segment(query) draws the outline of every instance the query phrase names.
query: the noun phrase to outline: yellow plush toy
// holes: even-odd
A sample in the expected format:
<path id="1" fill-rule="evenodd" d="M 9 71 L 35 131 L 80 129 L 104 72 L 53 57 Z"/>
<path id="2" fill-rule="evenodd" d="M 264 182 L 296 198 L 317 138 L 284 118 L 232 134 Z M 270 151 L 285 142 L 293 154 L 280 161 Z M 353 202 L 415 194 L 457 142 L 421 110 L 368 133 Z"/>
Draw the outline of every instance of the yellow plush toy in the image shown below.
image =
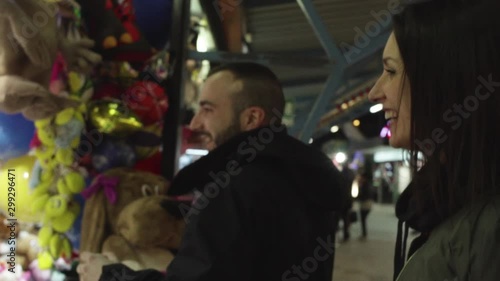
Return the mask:
<path id="1" fill-rule="evenodd" d="M 43 249 L 39 256 L 40 268 L 45 269 L 51 268 L 54 260 L 60 257 L 70 258 L 72 251 L 71 244 L 65 233 L 70 230 L 81 211 L 81 207 L 74 199 L 74 195 L 80 193 L 86 186 L 83 175 L 73 165 L 75 161 L 74 149 L 79 145 L 81 131 L 84 125 L 83 114 L 86 108 L 82 105 L 79 109 L 68 108 L 60 112 L 54 117 L 35 121 L 39 138 L 42 145 L 34 151 L 40 164 L 42 171 L 39 181 L 32 195 L 33 201 L 32 205 L 33 211 L 43 213 L 43 226 L 38 234 L 39 244 Z"/>

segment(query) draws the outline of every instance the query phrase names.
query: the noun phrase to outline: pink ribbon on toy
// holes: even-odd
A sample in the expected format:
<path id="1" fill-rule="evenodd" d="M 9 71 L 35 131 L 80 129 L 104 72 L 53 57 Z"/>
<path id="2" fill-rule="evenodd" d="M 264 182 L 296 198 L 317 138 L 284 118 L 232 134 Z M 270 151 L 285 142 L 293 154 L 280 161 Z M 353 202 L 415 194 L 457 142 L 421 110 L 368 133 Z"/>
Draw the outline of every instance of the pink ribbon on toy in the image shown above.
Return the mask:
<path id="1" fill-rule="evenodd" d="M 99 175 L 89 187 L 80 193 L 86 200 L 102 189 L 109 202 L 112 204 L 116 204 L 117 196 L 116 187 L 119 182 L 119 177 L 108 177 L 104 175 Z"/>

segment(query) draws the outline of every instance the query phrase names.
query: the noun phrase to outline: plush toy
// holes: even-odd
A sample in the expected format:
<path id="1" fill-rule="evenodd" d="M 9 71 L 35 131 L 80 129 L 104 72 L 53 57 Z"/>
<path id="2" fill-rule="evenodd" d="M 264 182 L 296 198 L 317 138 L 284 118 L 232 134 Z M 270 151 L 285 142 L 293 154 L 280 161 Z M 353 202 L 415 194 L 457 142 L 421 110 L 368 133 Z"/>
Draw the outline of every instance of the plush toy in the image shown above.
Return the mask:
<path id="1" fill-rule="evenodd" d="M 37 258 L 39 253 L 41 249 L 38 244 L 37 236 L 33 234 L 26 231 L 21 231 L 17 238 L 16 245 L 16 259 L 20 265 L 22 265 L 23 269 L 28 269 L 30 264 Z"/>
<path id="2" fill-rule="evenodd" d="M 7 227 L 9 224 L 7 220 L 7 216 L 1 211 L 0 212 L 0 241 L 4 241 L 9 239 L 11 236 L 11 231 L 9 227 Z M 19 232 L 19 228 L 15 228 L 15 233 L 14 231 L 15 236 L 17 236 Z"/>
<path id="3" fill-rule="evenodd" d="M 92 152 L 92 168 L 99 172 L 103 172 L 110 169 L 114 168 L 123 167 L 131 167 L 135 164 L 137 160 L 137 156 L 132 146 L 124 142 L 119 140 L 115 140 L 104 136 L 102 142 L 96 146 Z"/>
<path id="4" fill-rule="evenodd" d="M 41 119 L 36 121 L 37 134 L 40 144 L 34 151 L 39 163 L 39 172 L 33 174 L 37 177 L 32 181 L 36 183 L 32 193 L 31 211 L 44 214 L 42 220 L 43 225 L 38 234 L 38 241 L 42 250 L 38 258 L 40 269 L 50 269 L 58 258 L 62 257 L 68 260 L 72 259 L 72 244 L 65 233 L 70 230 L 80 213 L 80 204 L 75 200 L 74 195 L 80 193 L 86 186 L 84 175 L 73 164 L 77 161 L 74 151 L 79 145 L 81 131 L 83 127 L 83 112 L 86 107 L 82 104 L 79 109 L 67 108 L 56 114 L 54 118 Z"/>
<path id="5" fill-rule="evenodd" d="M 7 113 L 23 113 L 25 117 L 31 120 L 37 120 L 53 116 L 58 112 L 68 107 L 77 106 L 77 101 L 50 93 L 49 86 L 51 75 L 51 69 L 57 57 L 59 51 L 64 55 L 69 68 L 81 71 L 87 71 L 100 61 L 101 57 L 89 50 L 93 45 L 93 41 L 84 38 L 73 41 L 69 40 L 59 32 L 57 25 L 57 5 L 43 0 L 14 0 L 10 1 L 0 1 L 0 33 L 5 39 L 0 42 L 0 111 Z"/>
<path id="6" fill-rule="evenodd" d="M 0 112 L 0 152 L 0 161 L 6 161 L 10 159 L 20 157 L 27 154 L 29 151 L 29 145 L 35 131 L 34 125 L 32 121 L 27 120 L 20 114 L 5 114 Z"/>
<path id="7" fill-rule="evenodd" d="M 90 36 L 98 42 L 97 49 L 108 49 L 117 47 L 120 44 L 129 44 L 133 42 L 132 37 L 125 29 L 122 25 L 120 21 L 116 16 L 113 9 L 114 3 L 110 0 L 83 0 L 78 2 L 82 5 L 84 16 L 88 21 Z"/>
<path id="8" fill-rule="evenodd" d="M 130 36 L 131 42 L 136 42 L 140 37 L 140 33 L 138 29 L 135 25 L 135 13 L 133 5 L 131 0 L 119 0 L 114 6 L 113 0 L 107 0 L 107 5 L 113 8 L 115 14 L 121 21 L 124 28 Z"/>
<path id="9" fill-rule="evenodd" d="M 169 184 L 164 178 L 147 172 L 139 171 L 128 168 L 116 168 L 105 172 L 97 177 L 89 188 L 82 192 L 83 197 L 88 198 L 85 205 L 82 224 L 82 233 L 80 251 L 87 251 L 99 253 L 108 252 L 114 254 L 119 261 L 136 270 L 151 268 L 163 271 L 173 258 L 171 249 L 178 249 L 185 224 L 176 202 L 171 200 L 165 195 Z"/>
<path id="10" fill-rule="evenodd" d="M 0 243 L 5 242 L 4 246 L 0 246 L 0 254 L 7 254 L 11 251 L 10 247 L 15 247 L 16 263 L 26 270 L 31 262 L 36 259 L 38 254 L 40 251 L 37 240 L 37 236 L 34 234 L 33 225 L 26 223 L 16 223 L 15 231 L 11 233 L 10 225 L 5 215 L 0 212 Z"/>
<path id="11" fill-rule="evenodd" d="M 142 130 L 128 137 L 128 142 L 133 145 L 134 145 L 134 149 L 137 155 L 138 160 L 141 160 L 149 158 L 159 152 L 162 145 L 162 140 L 161 136 L 163 128 L 162 123 L 158 123 L 146 127 Z"/>
<path id="12" fill-rule="evenodd" d="M 150 125 L 162 121 L 164 115 L 167 111 L 169 106 L 168 99 L 164 89 L 157 83 L 150 81 L 137 81 L 125 91 L 123 99 L 125 103 L 141 120 L 144 125 Z"/>
<path id="13" fill-rule="evenodd" d="M 169 249 L 175 249 L 179 246 L 182 230 L 184 226 L 183 221 L 169 213 L 162 204 L 167 204 L 168 197 L 162 196 L 148 196 L 136 200 L 125 207 L 120 214 L 117 220 L 117 233 L 110 236 L 104 241 L 102 252 L 114 253 L 118 260 L 135 270 L 139 270 L 151 268 L 161 271 L 165 269 L 174 257 L 172 253 Z"/>
<path id="14" fill-rule="evenodd" d="M 35 149 L 35 154 L 39 160 L 43 168 L 55 168 L 56 165 L 62 165 L 71 166 L 74 161 L 74 154 L 73 149 L 76 149 L 79 145 L 81 133 L 84 127 L 84 120 L 83 113 L 86 108 L 83 103 L 78 109 L 72 108 L 67 108 L 56 114 L 54 118 L 41 119 L 36 121 L 35 125 L 37 129 L 37 137 L 43 145 L 36 150 Z"/>
<path id="15" fill-rule="evenodd" d="M 135 23 L 135 12 L 132 4 L 130 0 L 78 0 L 82 7 L 82 11 L 87 23 L 90 37 L 97 41 L 96 50 L 107 58 L 112 60 L 121 61 L 129 61 L 142 62 L 148 59 L 152 54 L 153 50 L 140 32 Z"/>
<path id="16" fill-rule="evenodd" d="M 157 153 L 147 158 L 139 160 L 134 166 L 135 169 L 139 170 L 146 171 L 159 175 L 161 175 L 162 171 L 161 170 L 162 158 L 162 154 L 161 152 L 157 152 Z"/>

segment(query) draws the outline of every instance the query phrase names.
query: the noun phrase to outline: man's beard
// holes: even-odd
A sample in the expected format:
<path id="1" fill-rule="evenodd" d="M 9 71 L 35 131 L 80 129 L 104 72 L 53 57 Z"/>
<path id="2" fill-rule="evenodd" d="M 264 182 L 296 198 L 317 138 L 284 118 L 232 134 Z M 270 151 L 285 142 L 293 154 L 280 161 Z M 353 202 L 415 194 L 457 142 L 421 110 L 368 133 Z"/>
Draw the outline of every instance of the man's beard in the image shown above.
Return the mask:
<path id="1" fill-rule="evenodd" d="M 217 137 L 213 140 L 217 147 L 223 144 L 233 137 L 241 133 L 242 133 L 242 131 L 238 120 L 235 118 L 231 124 L 226 129 L 219 133 Z"/>

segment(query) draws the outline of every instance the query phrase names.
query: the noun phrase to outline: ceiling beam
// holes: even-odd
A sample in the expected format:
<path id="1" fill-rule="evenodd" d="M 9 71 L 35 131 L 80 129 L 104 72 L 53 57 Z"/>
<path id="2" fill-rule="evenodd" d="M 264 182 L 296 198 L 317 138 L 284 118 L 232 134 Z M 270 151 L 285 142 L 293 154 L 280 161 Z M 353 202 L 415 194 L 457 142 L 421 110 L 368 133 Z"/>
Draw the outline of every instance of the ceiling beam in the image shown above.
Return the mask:
<path id="1" fill-rule="evenodd" d="M 297 2 L 321 44 L 329 59 L 334 60 L 343 65 L 345 63 L 345 59 L 341 51 L 333 38 L 330 34 L 327 28 L 317 10 L 311 0 L 297 0 Z"/>
<path id="2" fill-rule="evenodd" d="M 311 0 L 296 0 L 315 33 L 330 61 L 335 61 L 336 63 L 331 70 L 331 71 L 322 91 L 318 96 L 312 109 L 305 123 L 302 131 L 299 136 L 300 141 L 307 142 L 316 128 L 316 125 L 326 110 L 326 105 L 340 88 L 344 75 L 344 69 L 346 62 L 345 58 L 333 38 L 330 34 L 326 26 Z"/>
<path id="3" fill-rule="evenodd" d="M 320 67 L 326 69 L 332 65 L 325 57 L 303 56 L 298 55 L 293 57 L 293 60 L 288 56 L 276 54 L 254 53 L 249 53 L 245 54 L 241 53 L 234 53 L 219 51 L 199 52 L 191 50 L 189 53 L 189 58 L 196 60 L 207 60 L 213 62 L 223 63 L 236 62 L 254 62 L 269 66 L 285 66 L 307 68 L 316 68 Z"/>

